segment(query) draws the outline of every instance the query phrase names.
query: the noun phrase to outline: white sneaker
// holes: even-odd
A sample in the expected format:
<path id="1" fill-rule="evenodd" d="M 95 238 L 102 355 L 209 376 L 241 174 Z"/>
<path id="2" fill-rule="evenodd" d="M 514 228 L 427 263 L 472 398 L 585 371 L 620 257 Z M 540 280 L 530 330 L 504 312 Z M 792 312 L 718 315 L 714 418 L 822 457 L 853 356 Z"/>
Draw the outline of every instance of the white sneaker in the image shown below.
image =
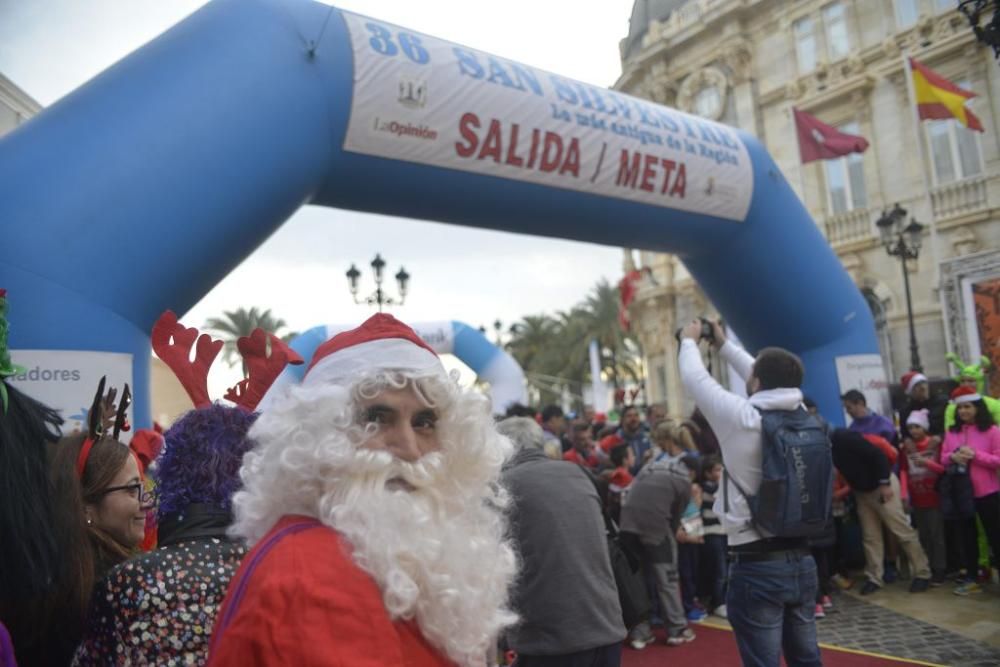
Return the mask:
<path id="1" fill-rule="evenodd" d="M 630 636 L 629 645 L 635 650 L 643 650 L 646 646 L 655 642 L 655 636 L 649 631 L 647 635 L 641 636 Z"/>
<path id="2" fill-rule="evenodd" d="M 724 619 L 728 618 L 727 613 L 727 608 L 725 604 L 722 604 L 715 608 L 712 613 L 713 615 Z"/>
<path id="3" fill-rule="evenodd" d="M 696 637 L 695 633 L 689 628 L 685 628 L 682 632 L 675 636 L 668 637 L 666 640 L 667 646 L 678 646 L 693 641 Z"/>
<path id="4" fill-rule="evenodd" d="M 638 651 L 644 649 L 648 645 L 654 642 L 656 638 L 652 636 L 641 638 L 634 638 L 630 640 L 630 645 L 633 649 Z"/>

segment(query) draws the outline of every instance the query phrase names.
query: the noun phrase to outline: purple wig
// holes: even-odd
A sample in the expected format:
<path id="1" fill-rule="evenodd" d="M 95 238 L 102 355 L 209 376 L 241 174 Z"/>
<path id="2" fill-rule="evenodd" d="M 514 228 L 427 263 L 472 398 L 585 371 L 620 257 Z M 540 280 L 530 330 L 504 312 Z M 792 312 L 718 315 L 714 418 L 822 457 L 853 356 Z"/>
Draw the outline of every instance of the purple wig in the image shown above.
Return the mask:
<path id="1" fill-rule="evenodd" d="M 164 435 L 165 442 L 163 451 L 157 460 L 158 519 L 183 511 L 189 505 L 195 503 L 211 504 L 226 510 L 231 509 L 231 497 L 241 486 L 239 472 L 244 454 L 253 446 L 246 434 L 257 417 L 257 413 L 249 413 L 239 408 L 215 404 L 207 407 L 189 411 L 170 427 Z"/>

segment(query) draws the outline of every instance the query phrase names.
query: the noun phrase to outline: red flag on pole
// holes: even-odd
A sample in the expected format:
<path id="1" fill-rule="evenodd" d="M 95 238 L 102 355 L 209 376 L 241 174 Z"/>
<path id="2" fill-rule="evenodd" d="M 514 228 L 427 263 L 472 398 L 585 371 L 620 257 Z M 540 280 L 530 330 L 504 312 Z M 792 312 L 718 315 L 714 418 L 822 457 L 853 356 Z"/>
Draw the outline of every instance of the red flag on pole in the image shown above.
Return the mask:
<path id="1" fill-rule="evenodd" d="M 818 160 L 834 159 L 853 153 L 862 153 L 868 148 L 869 142 L 863 137 L 844 133 L 809 114 L 793 108 L 798 138 L 801 160 L 803 164 Z"/>
<path id="2" fill-rule="evenodd" d="M 628 306 L 633 301 L 638 290 L 637 282 L 641 279 L 641 273 L 637 270 L 633 270 L 626 274 L 620 281 L 618 285 L 620 294 L 619 323 L 623 331 L 629 331 L 630 327 L 630 322 L 628 314 Z"/>
<path id="3" fill-rule="evenodd" d="M 923 120 L 930 119 L 934 120 L 955 118 L 967 128 L 974 131 L 984 132 L 984 128 L 979 118 L 964 106 L 966 101 L 977 96 L 973 92 L 961 88 L 951 81 L 943 77 L 913 58 L 909 58 L 919 119 Z"/>

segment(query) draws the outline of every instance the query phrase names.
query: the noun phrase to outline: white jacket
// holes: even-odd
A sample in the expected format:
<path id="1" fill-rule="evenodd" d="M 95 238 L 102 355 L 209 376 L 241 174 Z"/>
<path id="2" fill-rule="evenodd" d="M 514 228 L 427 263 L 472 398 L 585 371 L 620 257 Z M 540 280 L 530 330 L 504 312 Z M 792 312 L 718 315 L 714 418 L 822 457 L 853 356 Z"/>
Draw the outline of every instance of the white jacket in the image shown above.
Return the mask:
<path id="1" fill-rule="evenodd" d="M 724 465 L 727 473 L 716 497 L 713 510 L 719 516 L 731 546 L 749 543 L 767 537 L 757 532 L 750 524 L 751 514 L 745 497 L 727 477 L 733 478 L 738 485 L 753 495 L 760 486 L 762 450 L 761 443 L 761 416 L 757 409 L 793 410 L 802 403 L 802 391 L 797 388 L 782 388 L 760 391 L 747 398 L 731 393 L 721 386 L 705 369 L 697 344 L 692 339 L 683 339 L 679 355 L 679 367 L 682 383 L 711 426 L 720 444 Z M 727 341 L 720 350 L 721 358 L 733 367 L 745 382 L 752 373 L 754 358 L 731 341 Z M 727 494 L 729 511 L 724 510 Z"/>

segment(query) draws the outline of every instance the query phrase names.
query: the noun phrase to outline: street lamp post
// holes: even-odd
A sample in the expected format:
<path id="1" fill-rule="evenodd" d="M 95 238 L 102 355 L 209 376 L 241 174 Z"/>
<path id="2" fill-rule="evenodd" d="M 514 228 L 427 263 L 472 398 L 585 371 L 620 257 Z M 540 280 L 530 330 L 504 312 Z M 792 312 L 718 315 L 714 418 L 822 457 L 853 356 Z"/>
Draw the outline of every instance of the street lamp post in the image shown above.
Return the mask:
<path id="1" fill-rule="evenodd" d="M 503 348 L 504 346 L 503 340 L 504 336 L 503 325 L 502 321 L 498 318 L 493 323 L 493 329 L 495 333 L 497 346 Z M 519 333 L 520 329 L 518 323 L 513 323 L 506 330 L 508 343 Z M 487 327 L 484 325 L 480 325 L 477 330 L 485 336 L 487 333 Z"/>
<path id="2" fill-rule="evenodd" d="M 994 57 L 1000 59 L 1000 2 L 996 0 L 960 0 L 958 7 L 959 11 L 965 15 L 978 41 L 993 49 Z M 991 18 L 987 19 L 987 12 L 992 12 Z"/>
<path id="3" fill-rule="evenodd" d="M 907 259 L 917 261 L 921 247 L 923 226 L 912 217 L 909 224 L 904 226 L 908 212 L 897 203 L 891 211 L 885 211 L 876 222 L 881 240 L 888 255 L 901 259 L 907 310 L 910 340 L 911 370 L 922 372 L 915 329 L 910 286 L 907 267 Z"/>
<path id="4" fill-rule="evenodd" d="M 383 278 L 383 273 L 386 263 L 378 252 L 370 264 L 375 277 L 376 289 L 371 295 L 363 299 L 358 298 L 358 284 L 361 273 L 353 263 L 345 274 L 348 279 L 352 297 L 356 304 L 365 303 L 369 305 L 377 305 L 381 314 L 383 306 L 400 305 L 404 304 L 407 293 L 410 276 L 402 266 L 395 276 L 399 292 L 398 300 L 388 296 L 382 288 Z"/>

